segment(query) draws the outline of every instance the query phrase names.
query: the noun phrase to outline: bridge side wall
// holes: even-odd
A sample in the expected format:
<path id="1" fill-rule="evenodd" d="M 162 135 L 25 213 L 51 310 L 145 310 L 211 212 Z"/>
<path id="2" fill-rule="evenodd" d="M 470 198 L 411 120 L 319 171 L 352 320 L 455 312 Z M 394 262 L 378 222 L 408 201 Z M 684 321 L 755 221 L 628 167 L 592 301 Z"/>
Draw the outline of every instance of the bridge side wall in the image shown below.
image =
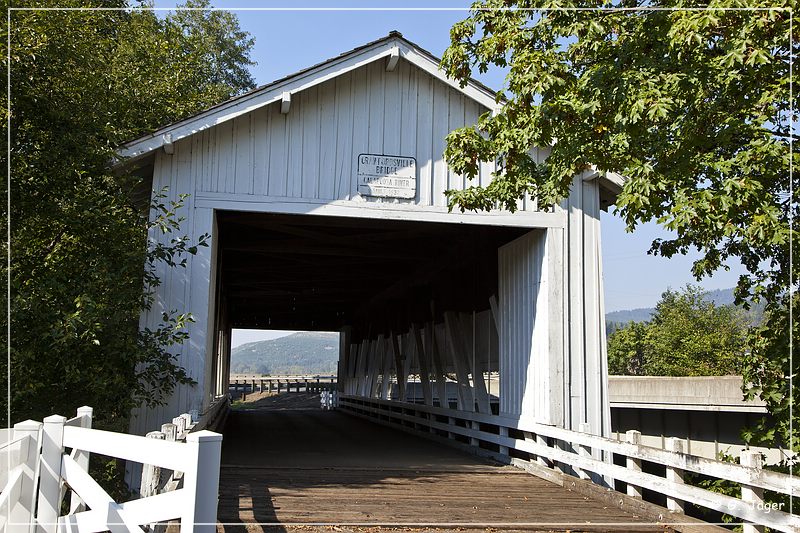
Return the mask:
<path id="1" fill-rule="evenodd" d="M 374 398 L 421 401 L 429 405 L 451 406 L 461 410 L 487 412 L 490 408 L 486 402 L 497 403 L 499 414 L 576 430 L 587 421 L 593 434 L 610 435 L 610 408 L 608 403 L 606 346 L 600 232 L 600 183 L 583 175 L 575 178 L 571 194 L 555 211 L 564 221 L 563 227 L 536 229 L 498 249 L 499 288 L 497 300 L 486 304 L 492 309 L 475 313 L 476 350 L 470 342 L 472 318 L 470 313 L 451 314 L 450 325 L 444 323 L 416 325 L 409 331 L 362 341 L 343 350 L 339 378 L 343 394 Z M 421 383 L 406 387 L 407 392 L 398 396 L 383 384 L 410 374 L 418 374 Z M 411 358 L 410 372 L 397 372 L 393 349 L 400 348 L 402 361 Z M 449 335 L 456 327 L 460 335 Z"/>
<path id="2" fill-rule="evenodd" d="M 179 233 L 195 243 L 202 234 L 210 234 L 209 247 L 202 247 L 181 267 L 157 266 L 161 284 L 156 290 L 153 308 L 141 317 L 141 328 L 159 328 L 163 313 L 190 312 L 195 320 L 187 326 L 189 341 L 172 349 L 177 361 L 198 384 L 178 387 L 162 407 L 136 409 L 130 430 L 138 435 L 157 428 L 179 413 L 207 406 L 213 393 L 225 388 L 225 378 L 230 339 L 217 335 L 230 329 L 224 318 L 214 314 L 218 302 L 215 215 L 217 209 L 243 209 L 273 212 L 280 206 L 300 206 L 296 212 L 315 213 L 330 204 L 356 211 L 380 202 L 409 204 L 391 214 L 419 220 L 419 212 L 446 216 L 444 191 L 470 185 L 447 168 L 442 155 L 447 132 L 474 121 L 485 109 L 463 95 L 401 60 L 395 72 L 386 72 L 382 60 L 292 96 L 289 114 L 282 114 L 277 103 L 174 143 L 172 154 L 156 152 L 152 187 L 157 191 L 168 186 L 165 203 L 189 194 L 177 215 L 184 218 Z M 588 420 L 596 432 L 607 432 L 602 301 L 599 255 L 599 201 L 596 183 L 579 181 L 566 205 L 548 213 L 536 212 L 533 203 L 521 200 L 519 213 L 504 217 L 504 223 L 546 227 L 546 251 L 549 292 L 542 294 L 537 316 L 549 316 L 534 326 L 546 343 L 535 343 L 535 354 L 526 351 L 519 356 L 536 384 L 540 410 L 525 403 L 506 409 L 571 427 Z M 520 379 L 518 375 L 497 373 L 500 350 L 497 329 L 500 318 L 497 312 L 451 313 L 441 324 L 419 325 L 420 332 L 397 332 L 397 338 L 375 339 L 346 351 L 342 369 L 352 381 L 345 386 L 364 394 L 391 394 L 391 388 L 379 379 L 384 369 L 411 364 L 403 355 L 413 347 L 418 367 L 427 365 L 430 387 L 442 398 L 449 397 L 452 388 L 460 408 L 489 410 L 499 382 Z M 355 157 L 365 152 L 415 156 L 418 174 L 417 196 L 409 201 L 369 199 L 357 195 Z M 155 230 L 150 235 L 152 242 L 167 242 L 176 235 Z M 482 165 L 480 183 L 488 184 L 492 165 Z M 489 348 L 472 352 L 472 339 Z M 454 375 L 456 384 L 446 382 L 445 374 Z M 497 215 L 487 215 L 485 220 L 497 223 Z M 373 209 L 368 216 L 387 216 Z M 547 368 L 542 374 L 541 362 L 547 361 Z"/>
<path id="3" fill-rule="evenodd" d="M 176 143 L 172 156 L 161 152 L 156 156 L 152 189 L 159 192 L 165 187 L 166 197 L 158 201 L 169 207 L 170 203 L 180 201 L 179 194 L 190 194 L 176 211 L 176 216 L 183 219 L 178 231 L 164 233 L 156 227 L 150 230 L 148 238 L 151 243 L 169 244 L 172 239 L 187 236 L 193 245 L 201 235 L 209 235 L 209 246 L 199 247 L 195 255 L 187 255 L 185 266 L 170 267 L 163 262 L 156 263 L 156 272 L 161 284 L 154 290 L 152 307 L 140 317 L 140 328 L 154 330 L 164 325 L 162 315 L 174 316 L 178 313 L 191 313 L 194 320 L 185 326 L 189 337 L 183 344 L 167 347 L 168 351 L 174 355 L 176 361 L 197 384 L 191 385 L 178 385 L 163 405 L 149 408 L 143 406 L 132 411 L 131 433 L 140 434 L 155 430 L 178 414 L 195 409 L 201 411 L 208 405 L 215 389 L 211 370 L 214 366 L 215 345 L 218 341 L 215 334 L 216 283 L 216 228 L 214 220 L 214 210 L 196 205 L 195 189 L 198 176 L 196 159 L 192 157 L 191 141 Z M 158 214 L 153 211 L 151 220 Z"/>
<path id="4" fill-rule="evenodd" d="M 555 210 L 565 218 L 564 227 L 531 232 L 499 250 L 500 361 L 501 375 L 500 414 L 578 430 L 581 423 L 588 422 L 593 434 L 609 435 L 611 431 L 606 346 L 600 223 L 600 183 L 582 174 L 574 179 L 570 196 Z"/>
<path id="5" fill-rule="evenodd" d="M 564 311 L 563 320 L 564 361 L 562 366 L 564 385 L 564 428 L 578 430 L 581 422 L 588 422 L 593 434 L 610 435 L 611 428 L 608 389 L 608 370 L 607 366 L 600 221 L 600 184 L 598 180 L 584 180 L 585 176 L 576 176 L 570 197 L 563 202 L 561 207 L 567 218 L 566 228 L 553 233 L 563 232 L 562 270 Z"/>
<path id="6" fill-rule="evenodd" d="M 192 313 L 195 322 L 188 324 L 189 342 L 170 348 L 179 363 L 198 384 L 178 387 L 162 407 L 135 409 L 130 430 L 140 435 L 157 428 L 178 414 L 194 409 L 203 410 L 213 393 L 225 388 L 227 378 L 217 379 L 226 370 L 230 339 L 218 335 L 229 331 L 224 317 L 215 316 L 217 291 L 215 209 L 275 212 L 320 213 L 325 207 L 335 204 L 338 214 L 361 212 L 372 206 L 367 217 L 386 218 L 385 207 L 398 204 L 390 216 L 419 220 L 447 216 L 445 190 L 467 187 L 464 178 L 450 171 L 442 157 L 447 132 L 473 122 L 488 109 L 402 59 L 395 70 L 387 73 L 383 59 L 293 95 L 289 113 L 281 113 L 279 102 L 195 134 L 172 144 L 173 154 L 159 149 L 155 154 L 152 189 L 159 191 L 166 187 L 165 203 L 178 200 L 181 194 L 189 195 L 176 215 L 183 218 L 179 232 L 163 234 L 155 228 L 149 235 L 151 242 L 165 243 L 177 235 L 186 235 L 193 244 L 204 234 L 210 234 L 209 246 L 200 248 L 196 256 L 189 256 L 185 267 L 157 266 L 161 283 L 155 291 L 153 308 L 141 316 L 140 327 L 158 329 L 164 312 Z M 413 156 L 416 160 L 418 184 L 415 198 L 407 200 L 371 198 L 357 194 L 357 156 L 362 153 Z M 542 215 L 545 222 L 549 213 L 538 213 L 532 203 L 521 200 L 519 213 L 506 218 L 515 220 Z M 482 164 L 478 183 L 488 185 L 494 165 Z"/>

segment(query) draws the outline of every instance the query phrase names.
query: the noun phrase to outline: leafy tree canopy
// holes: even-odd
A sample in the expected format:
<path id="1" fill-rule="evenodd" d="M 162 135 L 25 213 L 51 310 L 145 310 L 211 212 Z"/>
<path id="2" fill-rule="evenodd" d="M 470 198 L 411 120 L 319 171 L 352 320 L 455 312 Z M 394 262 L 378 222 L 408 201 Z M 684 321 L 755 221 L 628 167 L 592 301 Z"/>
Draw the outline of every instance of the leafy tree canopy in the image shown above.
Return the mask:
<path id="1" fill-rule="evenodd" d="M 739 259 L 746 269 L 737 286 L 737 301 L 745 304 L 752 295 L 765 301 L 765 326 L 753 335 L 743 371 L 751 380 L 750 392 L 764 396 L 779 426 L 774 442 L 789 446 L 789 376 L 798 374 L 799 357 L 791 370 L 788 364 L 789 286 L 797 287 L 798 269 L 790 273 L 790 249 L 800 249 L 797 234 L 790 231 L 790 218 L 798 216 L 800 186 L 790 198 L 790 163 L 797 167 L 798 159 L 790 112 L 797 107 L 797 91 L 790 97 L 790 52 L 797 56 L 800 40 L 797 28 L 790 42 L 790 9 L 797 7 L 793 0 L 765 1 L 716 0 L 691 11 L 697 4 L 680 0 L 585 2 L 580 6 L 605 8 L 601 11 L 557 10 L 577 5 L 569 2 L 482 0 L 475 2 L 469 17 L 451 28 L 451 44 L 442 61 L 447 73 L 464 84 L 474 68 L 484 71 L 493 65 L 509 69 L 505 86 L 497 98 L 503 107 L 497 115 L 484 114 L 476 125 L 450 133 L 445 155 L 453 170 L 474 178 L 478 161 L 499 161 L 498 169 L 491 185 L 448 192 L 451 209 L 486 209 L 498 204 L 514 211 L 516 199 L 527 193 L 546 206 L 566 196 L 574 175 L 591 167 L 627 176 L 615 207 L 631 231 L 644 222 L 654 220 L 675 234 L 671 238 L 653 241 L 650 252 L 669 257 L 697 249 L 701 256 L 692 267 L 697 279 L 724 267 L 729 258 Z M 552 147 L 545 161 L 536 164 L 528 154 L 532 146 Z M 800 423 L 794 423 L 793 441 L 800 451 Z"/>
<path id="2" fill-rule="evenodd" d="M 608 341 L 609 373 L 623 375 L 694 376 L 737 375 L 741 373 L 741 364 L 744 356 L 746 335 L 749 321 L 747 315 L 743 310 L 732 305 L 718 306 L 706 299 L 701 288 L 694 286 L 688 286 L 681 291 L 668 290 L 663 293 L 650 322 L 632 322 L 612 334 Z"/>
<path id="3" fill-rule="evenodd" d="M 153 196 L 159 217 L 147 221 L 148 201 L 136 203 L 134 192 L 147 193 L 136 176 L 114 174 L 109 167 L 114 148 L 125 141 L 252 88 L 254 83 L 247 70 L 253 39 L 240 30 L 236 17 L 227 12 L 181 11 L 164 17 L 125 2 L 61 1 L 24 4 L 39 7 L 86 7 L 92 5 L 133 9 L 113 11 L 13 11 L 10 25 L 11 91 L 11 179 L 10 247 L 11 287 L 12 422 L 57 413 L 68 415 L 84 403 L 95 407 L 100 427 L 126 431 L 130 408 L 141 402 L 157 402 L 187 377 L 169 352 L 170 346 L 184 341 L 189 317 L 176 310 L 165 315 L 163 325 L 154 331 L 138 331 L 140 313 L 150 302 L 147 294 L 158 282 L 153 265 L 160 260 L 178 267 L 198 243 L 189 243 L 179 230 L 181 201 L 165 202 L 162 195 Z M 147 249 L 147 229 L 153 226 L 174 236 L 170 245 Z M 188 0 L 186 7 L 205 8 L 208 0 Z"/>

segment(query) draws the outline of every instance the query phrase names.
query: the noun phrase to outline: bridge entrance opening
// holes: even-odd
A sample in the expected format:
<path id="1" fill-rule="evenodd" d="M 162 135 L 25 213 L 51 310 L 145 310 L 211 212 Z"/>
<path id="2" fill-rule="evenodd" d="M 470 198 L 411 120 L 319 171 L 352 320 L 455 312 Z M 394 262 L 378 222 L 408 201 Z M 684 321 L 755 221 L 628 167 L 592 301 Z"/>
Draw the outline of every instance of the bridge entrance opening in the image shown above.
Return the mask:
<path id="1" fill-rule="evenodd" d="M 338 375 L 342 381 L 356 379 L 367 358 L 378 358 L 381 368 L 391 369 L 369 383 L 339 383 L 340 391 L 355 387 L 377 397 L 476 410 L 479 401 L 484 401 L 483 411 L 497 412 L 499 392 L 499 362 L 497 333 L 490 305 L 498 290 L 498 248 L 529 232 L 530 228 L 321 216 L 218 211 L 216 217 L 218 239 L 216 303 L 218 350 L 216 359 L 217 393 L 226 393 L 230 362 L 230 336 L 233 329 L 340 331 Z M 429 362 L 418 352 L 417 339 L 430 344 Z M 481 394 L 463 390 L 478 388 Z"/>

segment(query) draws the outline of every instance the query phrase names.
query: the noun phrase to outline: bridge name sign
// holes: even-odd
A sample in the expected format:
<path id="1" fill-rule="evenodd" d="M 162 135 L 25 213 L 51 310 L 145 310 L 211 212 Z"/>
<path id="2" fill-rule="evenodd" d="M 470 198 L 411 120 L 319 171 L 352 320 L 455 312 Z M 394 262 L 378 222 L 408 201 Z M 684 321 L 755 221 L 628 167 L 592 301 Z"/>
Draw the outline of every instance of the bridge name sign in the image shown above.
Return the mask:
<path id="1" fill-rule="evenodd" d="M 359 193 L 366 196 L 391 198 L 410 199 L 415 198 L 417 181 L 416 174 L 416 160 L 412 157 L 372 154 L 359 154 L 358 159 L 358 168 L 357 172 Z"/>

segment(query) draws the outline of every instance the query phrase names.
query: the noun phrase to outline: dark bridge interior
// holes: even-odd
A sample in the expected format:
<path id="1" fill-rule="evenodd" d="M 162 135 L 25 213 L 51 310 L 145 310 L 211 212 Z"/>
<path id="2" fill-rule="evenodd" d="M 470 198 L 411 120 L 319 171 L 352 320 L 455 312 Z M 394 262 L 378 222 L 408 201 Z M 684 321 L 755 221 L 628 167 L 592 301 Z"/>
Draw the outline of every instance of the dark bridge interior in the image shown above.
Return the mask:
<path id="1" fill-rule="evenodd" d="M 351 325 L 354 339 L 371 337 L 391 331 L 405 331 L 412 322 L 440 321 L 443 311 L 467 311 L 487 309 L 490 296 L 497 291 L 497 248 L 531 230 L 520 228 L 304 215 L 284 215 L 227 211 L 219 213 L 217 219 L 220 245 L 219 264 L 221 291 L 230 326 L 235 328 L 272 329 L 336 330 Z"/>

